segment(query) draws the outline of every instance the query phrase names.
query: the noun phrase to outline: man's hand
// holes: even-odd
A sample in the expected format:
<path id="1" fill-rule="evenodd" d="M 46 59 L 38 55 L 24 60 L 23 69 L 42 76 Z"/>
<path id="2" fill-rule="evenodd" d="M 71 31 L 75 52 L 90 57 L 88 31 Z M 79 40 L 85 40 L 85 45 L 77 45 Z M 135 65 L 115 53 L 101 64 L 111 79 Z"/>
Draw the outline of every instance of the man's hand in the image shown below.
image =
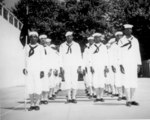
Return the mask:
<path id="1" fill-rule="evenodd" d="M 85 67 L 85 71 L 87 74 L 88 70 L 87 67 Z"/>
<path id="2" fill-rule="evenodd" d="M 44 76 L 44 71 L 41 71 L 40 74 L 40 78 L 43 78 Z"/>
<path id="3" fill-rule="evenodd" d="M 125 74 L 125 70 L 123 66 L 124 65 L 120 65 L 120 69 L 121 73 Z"/>
<path id="4" fill-rule="evenodd" d="M 26 75 L 28 74 L 28 71 L 24 68 L 23 70 L 23 74 Z"/>
<path id="5" fill-rule="evenodd" d="M 82 73 L 82 70 L 80 65 L 77 70 L 78 75 L 80 73 Z"/>
<path id="6" fill-rule="evenodd" d="M 64 70 L 61 66 L 60 68 L 60 72 L 63 76 L 64 72 Z"/>
<path id="7" fill-rule="evenodd" d="M 108 74 L 109 70 L 107 66 L 105 66 L 104 71 L 104 76 L 107 77 L 107 72 Z"/>
<path id="8" fill-rule="evenodd" d="M 82 73 L 84 77 L 86 74 L 86 70 L 83 70 L 83 73 Z"/>
<path id="9" fill-rule="evenodd" d="M 113 72 L 116 73 L 116 68 L 113 66 L 111 66 Z"/>
<path id="10" fill-rule="evenodd" d="M 57 76 L 58 76 L 58 71 L 55 69 L 53 72 L 54 75 Z"/>
<path id="11" fill-rule="evenodd" d="M 50 69 L 48 73 L 48 77 L 50 77 L 52 73 L 52 69 Z"/>
<path id="12" fill-rule="evenodd" d="M 141 69 L 141 65 L 138 65 L 137 70 L 138 75 L 139 74 Z"/>
<path id="13" fill-rule="evenodd" d="M 93 67 L 90 67 L 91 73 L 94 74 L 94 72 L 95 72 Z"/>
<path id="14" fill-rule="evenodd" d="M 107 74 L 109 71 L 109 70 L 107 66 L 105 66 L 104 70 Z"/>

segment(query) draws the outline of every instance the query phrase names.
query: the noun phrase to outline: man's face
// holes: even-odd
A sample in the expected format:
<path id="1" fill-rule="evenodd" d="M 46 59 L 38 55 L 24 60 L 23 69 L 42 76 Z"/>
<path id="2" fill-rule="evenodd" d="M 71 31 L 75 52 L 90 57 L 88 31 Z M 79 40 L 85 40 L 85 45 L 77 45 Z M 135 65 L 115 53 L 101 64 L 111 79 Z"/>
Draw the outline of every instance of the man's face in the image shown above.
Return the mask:
<path id="1" fill-rule="evenodd" d="M 125 28 L 124 33 L 124 34 L 128 36 L 132 34 L 132 28 Z"/>
<path id="2" fill-rule="evenodd" d="M 104 35 L 102 35 L 101 38 L 101 42 L 104 44 L 108 43 L 107 42 Z"/>
<path id="3" fill-rule="evenodd" d="M 40 44 L 44 46 L 45 46 L 46 42 L 46 38 L 41 38 L 40 40 Z"/>
<path id="4" fill-rule="evenodd" d="M 95 36 L 94 38 L 94 42 L 97 43 L 104 42 L 104 37 L 102 36 Z"/>
<path id="5" fill-rule="evenodd" d="M 51 42 L 46 42 L 46 45 L 49 46 L 51 45 Z"/>
<path id="6" fill-rule="evenodd" d="M 29 37 L 31 45 L 32 44 L 36 44 L 38 40 L 38 37 L 35 35 L 33 35 Z"/>
<path id="7" fill-rule="evenodd" d="M 94 40 L 93 39 L 89 39 L 89 41 L 88 41 L 91 46 L 94 42 Z"/>
<path id="8" fill-rule="evenodd" d="M 117 42 L 118 41 L 124 36 L 122 35 L 117 35 L 116 38 Z"/>
<path id="9" fill-rule="evenodd" d="M 100 36 L 95 36 L 94 38 L 94 42 L 97 43 L 99 43 L 101 40 Z"/>
<path id="10" fill-rule="evenodd" d="M 71 43 L 73 41 L 73 37 L 74 36 L 70 35 L 66 37 L 67 41 L 67 43 Z"/>

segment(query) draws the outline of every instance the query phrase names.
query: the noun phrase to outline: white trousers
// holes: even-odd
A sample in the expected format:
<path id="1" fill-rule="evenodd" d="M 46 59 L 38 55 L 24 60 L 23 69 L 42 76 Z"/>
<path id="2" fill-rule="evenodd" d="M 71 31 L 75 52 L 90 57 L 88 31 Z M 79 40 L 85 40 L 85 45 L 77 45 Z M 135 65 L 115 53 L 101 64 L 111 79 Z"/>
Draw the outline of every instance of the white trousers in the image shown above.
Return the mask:
<path id="1" fill-rule="evenodd" d="M 94 71 L 95 71 L 93 75 L 93 84 L 94 88 L 104 88 L 104 87 L 106 80 L 105 76 L 104 75 L 104 66 L 94 66 Z"/>
<path id="2" fill-rule="evenodd" d="M 65 85 L 65 89 L 77 89 L 78 87 L 78 78 L 77 67 L 71 66 L 65 66 L 64 69 L 64 73 L 65 83 L 64 81 Z"/>
<path id="3" fill-rule="evenodd" d="M 41 94 L 42 90 L 42 85 L 40 77 L 40 71 L 38 70 L 28 70 L 27 80 L 26 81 L 27 93 L 30 94 L 36 93 L 37 94 Z"/>
<path id="4" fill-rule="evenodd" d="M 138 80 L 137 75 L 137 65 L 130 64 L 130 65 L 125 66 L 125 73 L 124 82 L 124 86 L 127 88 L 137 88 L 138 87 L 137 78 Z"/>
<path id="5" fill-rule="evenodd" d="M 41 80 L 42 84 L 42 91 L 49 91 L 49 85 L 50 83 L 48 75 L 49 69 L 46 69 L 44 72 L 44 76 Z"/>
<path id="6" fill-rule="evenodd" d="M 89 87 L 93 86 L 93 75 L 90 70 L 90 67 L 88 67 L 87 70 L 87 72 L 84 77 L 84 81 L 87 87 Z"/>

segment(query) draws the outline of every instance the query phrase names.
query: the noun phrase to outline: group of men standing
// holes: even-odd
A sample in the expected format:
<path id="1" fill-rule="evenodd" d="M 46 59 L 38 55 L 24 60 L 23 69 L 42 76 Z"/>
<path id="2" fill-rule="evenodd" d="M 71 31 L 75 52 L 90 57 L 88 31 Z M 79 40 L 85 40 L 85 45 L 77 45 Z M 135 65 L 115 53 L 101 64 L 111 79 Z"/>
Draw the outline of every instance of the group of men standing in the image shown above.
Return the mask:
<path id="1" fill-rule="evenodd" d="M 79 44 L 73 40 L 73 33 L 74 32 L 70 31 L 65 34 L 66 38 L 66 41 L 60 45 L 58 52 L 52 47 L 55 46 L 50 44 L 51 40 L 45 35 L 38 36 L 37 32 L 30 32 L 29 35 L 30 40 L 30 44 L 26 46 L 26 69 L 24 69 L 24 73 L 27 77 L 26 84 L 28 93 L 30 97 L 31 103 L 29 110 L 40 110 L 39 103 L 48 104 L 48 98 L 53 100 L 54 94 L 59 90 L 62 79 L 62 74 L 63 74 L 65 81 L 64 80 L 65 89 L 67 93 L 67 103 L 77 103 L 76 97 L 78 86 L 78 74 L 81 73 L 83 74 L 87 95 L 88 93 L 89 98 L 95 98 L 93 102 L 104 102 L 103 94 L 106 93 L 114 95 L 118 94 L 118 100 L 126 99 L 126 106 L 139 105 L 133 98 L 135 90 L 137 87 L 137 73 L 138 67 L 141 63 L 141 60 L 138 41 L 132 34 L 132 28 L 133 26 L 129 24 L 124 24 L 124 33 L 120 31 L 115 33 L 115 38 L 111 39 L 105 44 L 105 36 L 100 33 L 95 33 L 91 36 L 87 38 L 88 43 L 82 55 L 81 49 Z M 40 44 L 38 42 L 38 38 L 39 36 Z"/>

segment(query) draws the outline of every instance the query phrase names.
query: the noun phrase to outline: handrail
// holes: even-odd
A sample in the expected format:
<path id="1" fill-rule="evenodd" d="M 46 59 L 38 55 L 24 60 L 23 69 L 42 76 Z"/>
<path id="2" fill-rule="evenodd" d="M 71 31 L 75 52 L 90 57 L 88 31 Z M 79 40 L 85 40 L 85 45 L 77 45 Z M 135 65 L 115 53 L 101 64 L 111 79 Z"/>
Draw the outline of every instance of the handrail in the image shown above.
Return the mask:
<path id="1" fill-rule="evenodd" d="M 0 16 L 1 16 L 11 24 L 15 26 L 14 27 L 18 28 L 20 31 L 23 25 L 23 23 L 10 11 L 7 7 L 6 9 L 6 5 L 5 7 L 1 2 L 0 5 Z"/>

